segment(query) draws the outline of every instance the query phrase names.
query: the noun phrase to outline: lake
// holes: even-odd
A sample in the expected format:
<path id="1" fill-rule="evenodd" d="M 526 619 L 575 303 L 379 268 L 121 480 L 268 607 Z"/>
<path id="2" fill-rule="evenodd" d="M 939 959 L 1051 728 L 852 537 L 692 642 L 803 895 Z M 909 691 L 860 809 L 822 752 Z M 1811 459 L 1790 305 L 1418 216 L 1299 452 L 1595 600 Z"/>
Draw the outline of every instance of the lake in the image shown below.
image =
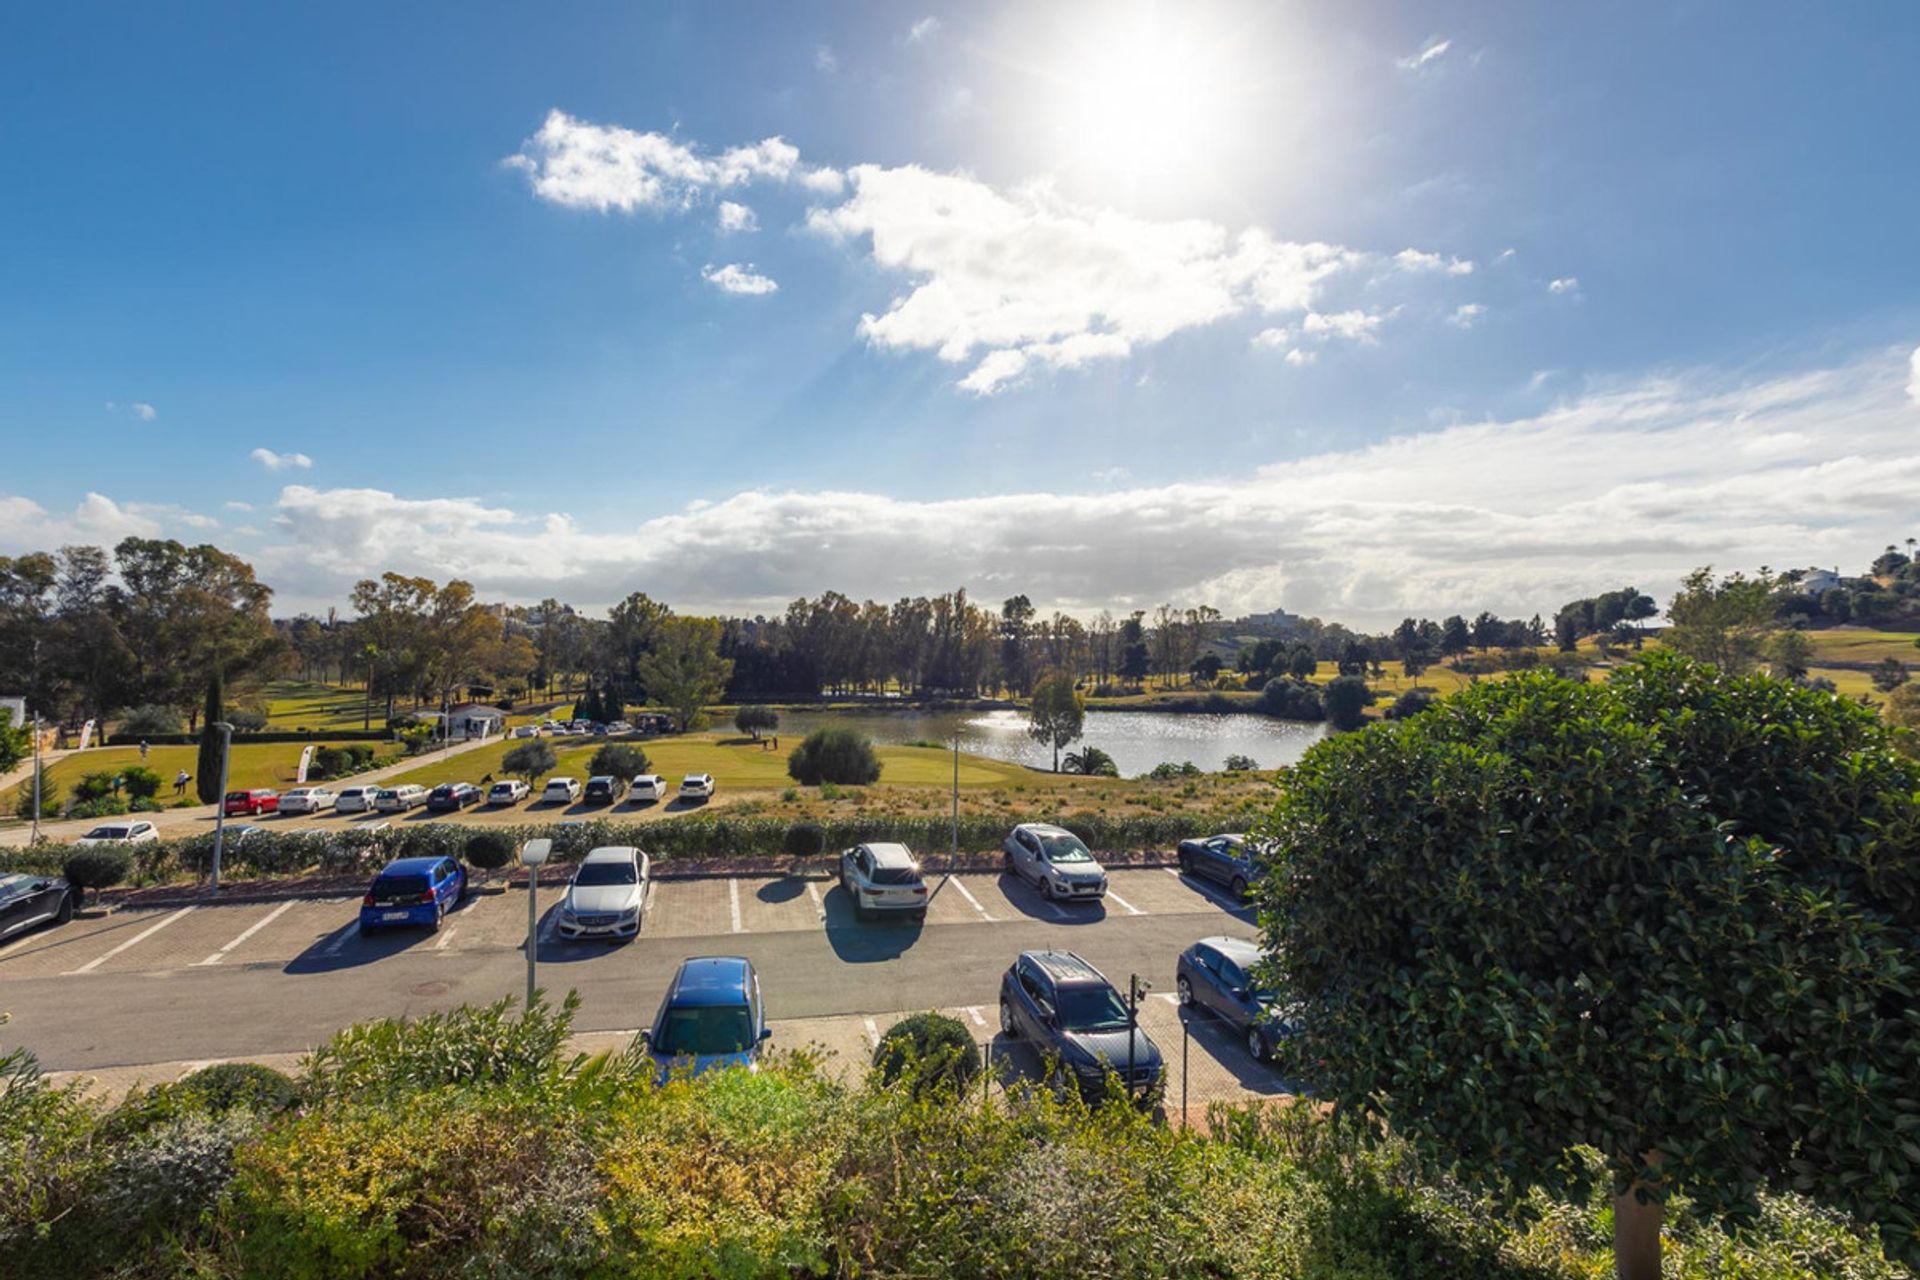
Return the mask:
<path id="1" fill-rule="evenodd" d="M 1142 775 L 1161 763 L 1190 761 L 1203 770 L 1220 771 L 1229 755 L 1250 756 L 1263 770 L 1293 763 L 1326 732 L 1323 725 L 1278 720 L 1251 714 L 1192 714 L 1134 711 L 1088 712 L 1081 745 L 1097 746 L 1112 756 L 1122 776 Z M 1052 749 L 1028 736 L 1026 714 L 1015 710 L 925 712 L 908 710 L 866 713 L 781 711 L 778 735 L 796 742 L 812 729 L 829 726 L 850 726 L 879 743 L 897 745 L 923 741 L 949 743 L 958 731 L 963 751 L 1044 769 L 1052 768 Z"/>

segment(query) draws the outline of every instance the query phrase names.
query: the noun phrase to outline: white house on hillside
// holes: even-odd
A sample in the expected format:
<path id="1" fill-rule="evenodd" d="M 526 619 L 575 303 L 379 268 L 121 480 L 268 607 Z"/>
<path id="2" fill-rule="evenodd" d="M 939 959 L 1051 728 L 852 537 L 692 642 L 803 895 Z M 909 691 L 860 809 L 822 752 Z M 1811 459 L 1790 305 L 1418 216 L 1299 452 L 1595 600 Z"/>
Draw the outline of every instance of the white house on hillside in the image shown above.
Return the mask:
<path id="1" fill-rule="evenodd" d="M 477 703 L 468 703 L 453 708 L 447 716 L 446 732 L 447 738 L 454 739 L 496 736 L 504 731 L 507 712 L 498 707 Z"/>
<path id="2" fill-rule="evenodd" d="M 1817 596 L 1826 591 L 1836 589 L 1842 585 L 1841 577 L 1837 572 L 1818 568 L 1809 568 L 1799 572 L 1799 586 L 1804 593 L 1811 596 Z"/>

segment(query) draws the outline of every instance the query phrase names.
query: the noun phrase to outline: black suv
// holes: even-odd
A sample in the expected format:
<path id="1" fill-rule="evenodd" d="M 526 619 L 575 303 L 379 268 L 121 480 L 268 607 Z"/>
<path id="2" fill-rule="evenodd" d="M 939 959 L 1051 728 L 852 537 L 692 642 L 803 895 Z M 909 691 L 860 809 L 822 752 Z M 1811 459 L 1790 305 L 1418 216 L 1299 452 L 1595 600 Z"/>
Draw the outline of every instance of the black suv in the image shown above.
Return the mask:
<path id="1" fill-rule="evenodd" d="M 1003 976 L 999 1004 L 1002 1031 L 1010 1038 L 1027 1038 L 1047 1061 L 1056 1085 L 1074 1084 L 1089 1103 L 1106 1096 L 1109 1072 L 1118 1077 L 1129 1094 L 1149 1102 L 1157 1099 L 1164 1081 L 1165 1062 L 1157 1046 L 1138 1026 L 1121 994 L 1094 966 L 1074 953 L 1062 951 L 1031 951 L 1022 954 Z"/>
<path id="2" fill-rule="evenodd" d="M 614 804 L 626 793 L 627 785 L 623 778 L 601 775 L 590 777 L 586 784 L 582 799 L 585 804 Z"/>

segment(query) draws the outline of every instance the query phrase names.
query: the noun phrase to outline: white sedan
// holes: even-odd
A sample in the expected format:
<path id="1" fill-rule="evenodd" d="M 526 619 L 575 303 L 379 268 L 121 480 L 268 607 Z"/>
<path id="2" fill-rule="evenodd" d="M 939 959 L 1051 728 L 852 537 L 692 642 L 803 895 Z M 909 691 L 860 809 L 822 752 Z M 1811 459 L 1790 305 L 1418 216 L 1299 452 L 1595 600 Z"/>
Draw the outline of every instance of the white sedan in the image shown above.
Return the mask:
<path id="1" fill-rule="evenodd" d="M 104 824 L 90 830 L 74 843 L 81 846 L 109 844 L 131 844 L 157 841 L 159 837 L 156 829 L 152 823 L 144 820 Z"/>
<path id="2" fill-rule="evenodd" d="M 605 846 L 592 849 L 581 862 L 559 910 L 558 932 L 567 939 L 600 937 L 613 942 L 638 936 L 650 871 L 648 855 L 633 846 Z"/>
<path id="3" fill-rule="evenodd" d="M 579 800 L 581 792 L 581 786 L 577 779 L 570 777 L 553 777 L 546 781 L 541 797 L 541 803 L 554 803 L 571 804 Z"/>
<path id="4" fill-rule="evenodd" d="M 333 808 L 336 802 L 336 795 L 330 788 L 319 786 L 309 787 L 297 787 L 284 793 L 280 799 L 279 812 L 309 814 L 317 813 Z"/>

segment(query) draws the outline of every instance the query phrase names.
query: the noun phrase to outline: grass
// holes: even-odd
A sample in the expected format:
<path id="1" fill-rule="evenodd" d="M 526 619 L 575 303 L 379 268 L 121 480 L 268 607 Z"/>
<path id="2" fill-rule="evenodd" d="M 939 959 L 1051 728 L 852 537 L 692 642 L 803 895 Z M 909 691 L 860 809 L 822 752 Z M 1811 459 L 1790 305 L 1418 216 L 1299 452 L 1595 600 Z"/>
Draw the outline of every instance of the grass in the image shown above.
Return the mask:
<path id="1" fill-rule="evenodd" d="M 299 743 L 259 744 L 238 743 L 233 747 L 229 767 L 229 784 L 232 789 L 269 787 L 282 790 L 294 783 L 302 747 Z M 45 786 L 51 793 L 62 796 L 87 773 L 116 772 L 142 764 L 137 746 L 93 749 L 61 759 L 47 766 Z M 197 747 L 189 745 L 152 746 L 144 766 L 160 774 L 164 782 L 158 797 L 163 803 L 171 799 L 173 779 L 182 768 L 191 774 L 197 772 Z M 31 787 L 30 779 L 0 795 L 0 812 L 13 813 L 23 787 Z M 194 789 L 189 787 L 189 797 L 194 797 Z"/>
<path id="2" fill-rule="evenodd" d="M 1872 664 L 1891 657 L 1910 665 L 1920 664 L 1920 649 L 1915 648 L 1916 635 L 1909 633 L 1880 631 L 1864 628 L 1843 627 L 1804 633 L 1813 645 L 1816 664 L 1838 662 Z"/>
<path id="3" fill-rule="evenodd" d="M 295 731 L 303 729 L 322 731 L 360 730 L 366 717 L 365 688 L 294 680 L 272 681 L 267 688 L 268 728 L 275 731 Z M 370 722 L 376 731 L 384 727 L 386 719 L 384 700 L 375 699 Z M 544 719 L 544 714 L 515 714 L 508 717 L 508 724 L 534 723 Z M 402 705 L 395 709 L 401 713 L 416 709 Z"/>

